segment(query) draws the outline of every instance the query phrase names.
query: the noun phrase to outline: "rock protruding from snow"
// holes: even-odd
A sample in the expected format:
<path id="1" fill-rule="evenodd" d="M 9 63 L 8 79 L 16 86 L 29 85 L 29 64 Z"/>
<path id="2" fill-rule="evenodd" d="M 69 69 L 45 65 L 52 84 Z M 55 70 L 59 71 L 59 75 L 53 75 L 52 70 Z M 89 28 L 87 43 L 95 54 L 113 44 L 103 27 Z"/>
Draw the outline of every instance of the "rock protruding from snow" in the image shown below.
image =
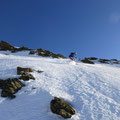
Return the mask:
<path id="1" fill-rule="evenodd" d="M 116 59 L 102 59 L 94 57 L 87 57 L 89 58 L 85 58 L 81 60 L 81 62 L 86 63 L 93 64 L 97 62 L 97 63 L 110 64 L 120 64 L 120 61 Z"/>
<path id="2" fill-rule="evenodd" d="M 99 59 L 100 64 L 101 63 L 104 63 L 109 64 L 110 60 L 106 59 Z"/>
<path id="3" fill-rule="evenodd" d="M 98 58 L 94 57 L 90 57 L 89 60 L 98 60 Z"/>
<path id="4" fill-rule="evenodd" d="M 94 62 L 93 62 L 87 58 L 83 58 L 85 59 L 81 60 L 83 63 L 94 64 Z"/>
<path id="5" fill-rule="evenodd" d="M 45 71 L 37 70 L 38 73 L 41 73 Z"/>
<path id="6" fill-rule="evenodd" d="M 0 51 L 7 51 L 7 50 L 13 53 L 19 52 L 22 51 L 29 51 L 29 55 L 32 55 L 37 54 L 39 56 L 45 57 L 60 58 L 66 59 L 66 57 L 61 54 L 54 54 L 54 53 L 47 50 L 42 49 L 42 48 L 34 50 L 31 49 L 24 46 L 20 47 L 15 47 L 12 45 L 2 40 L 0 43 Z"/>
<path id="7" fill-rule="evenodd" d="M 30 54 L 33 54 L 31 55 L 36 54 L 39 56 L 46 57 L 61 58 L 66 59 L 66 57 L 60 54 L 55 54 L 51 52 L 40 48 L 40 49 L 30 51 L 29 55 Z"/>
<path id="8" fill-rule="evenodd" d="M 69 103 L 62 99 L 56 97 L 51 101 L 50 106 L 52 112 L 62 116 L 62 117 L 67 118 L 71 118 L 73 114 L 74 115 L 75 114 L 75 110 L 74 109 Z"/>
<path id="9" fill-rule="evenodd" d="M 22 76 L 19 77 L 19 79 L 25 80 L 23 81 L 27 81 L 31 79 L 35 80 L 34 76 L 31 74 L 29 74 L 29 72 L 33 72 L 34 70 L 31 68 L 27 68 L 17 67 L 17 74 Z"/>
<path id="10" fill-rule="evenodd" d="M 21 51 L 27 51 L 32 50 L 24 46 L 23 46 L 19 48 L 16 48 L 10 51 L 13 53 Z"/>
<path id="11" fill-rule="evenodd" d="M 33 72 L 34 70 L 30 68 L 27 68 L 17 67 L 17 74 L 19 75 L 24 73 Z"/>
<path id="12" fill-rule="evenodd" d="M 19 48 L 15 47 L 14 46 L 10 44 L 5 41 L 2 40 L 0 44 L 0 50 L 3 51 L 7 51 L 8 50 L 12 52 L 13 53 L 20 51 L 28 50 L 32 50 L 28 48 L 24 46 L 23 46 Z"/>
<path id="13" fill-rule="evenodd" d="M 26 73 L 22 73 L 20 77 L 18 78 L 23 80 L 26 81 L 31 80 L 29 79 L 35 80 L 34 76 L 32 74 Z"/>
<path id="14" fill-rule="evenodd" d="M 0 50 L 11 50 L 15 49 L 15 47 L 4 41 L 1 41 L 0 46 Z"/>
<path id="15" fill-rule="evenodd" d="M 20 79 L 15 78 L 9 79 L 11 78 L 4 80 L 0 80 L 0 88 L 2 89 L 1 96 L 4 97 L 8 97 L 13 98 L 16 96 L 14 94 L 24 86 L 26 86 L 20 81 L 18 80 Z"/>

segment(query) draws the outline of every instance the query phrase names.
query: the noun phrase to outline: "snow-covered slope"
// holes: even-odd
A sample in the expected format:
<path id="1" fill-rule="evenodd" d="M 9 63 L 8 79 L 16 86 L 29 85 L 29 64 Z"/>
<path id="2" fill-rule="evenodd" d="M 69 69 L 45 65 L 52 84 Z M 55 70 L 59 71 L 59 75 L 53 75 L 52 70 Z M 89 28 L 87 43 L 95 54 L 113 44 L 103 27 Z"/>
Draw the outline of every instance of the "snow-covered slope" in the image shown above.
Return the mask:
<path id="1" fill-rule="evenodd" d="M 25 56 L 26 54 L 24 52 L 20 54 L 5 55 L 2 51 L 0 54 L 0 79 L 18 77 L 16 70 L 17 66 L 26 67 L 30 67 L 36 70 L 41 70 L 45 72 L 39 73 L 35 72 L 31 73 L 35 76 L 36 80 L 32 80 L 27 82 L 23 82 L 27 85 L 21 89 L 17 94 L 16 92 L 16 98 L 11 100 L 7 98 L 0 97 L 0 120 L 63 120 L 63 118 L 51 112 L 49 104 L 52 99 L 55 96 L 63 98 L 67 101 L 70 102 L 77 112 L 70 120 L 120 120 L 120 67 L 111 65 L 99 64 L 89 65 L 91 64 L 78 63 L 78 65 L 73 64 L 67 59 L 58 59 L 46 58 L 34 56 Z"/>

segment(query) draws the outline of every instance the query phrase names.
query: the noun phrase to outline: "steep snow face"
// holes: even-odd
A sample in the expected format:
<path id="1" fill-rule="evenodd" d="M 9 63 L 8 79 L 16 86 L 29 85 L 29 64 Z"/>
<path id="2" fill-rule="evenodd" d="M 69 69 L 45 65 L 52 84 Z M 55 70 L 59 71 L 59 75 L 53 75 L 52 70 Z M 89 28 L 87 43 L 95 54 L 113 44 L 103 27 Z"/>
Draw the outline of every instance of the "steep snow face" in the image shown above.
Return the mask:
<path id="1" fill-rule="evenodd" d="M 39 73 L 35 72 L 31 73 L 35 76 L 36 80 L 32 80 L 28 82 L 24 82 L 27 86 L 23 88 L 16 94 L 16 98 L 12 100 L 5 98 L 0 97 L 0 120 L 62 120 L 64 119 L 55 114 L 51 113 L 49 104 L 52 99 L 55 96 L 63 98 L 71 104 L 75 108 L 77 113 L 69 120 L 120 120 L 120 66 L 116 66 L 100 64 L 89 65 L 91 64 L 78 63 L 76 66 L 73 62 L 73 65 L 70 60 L 46 58 L 30 56 L 25 56 L 25 52 L 24 55 L 20 54 L 20 56 L 15 54 L 16 55 L 8 55 L 0 54 L 0 79 L 18 77 L 16 70 L 17 66 L 26 67 L 30 67 L 36 70 L 41 70 L 45 72 Z"/>

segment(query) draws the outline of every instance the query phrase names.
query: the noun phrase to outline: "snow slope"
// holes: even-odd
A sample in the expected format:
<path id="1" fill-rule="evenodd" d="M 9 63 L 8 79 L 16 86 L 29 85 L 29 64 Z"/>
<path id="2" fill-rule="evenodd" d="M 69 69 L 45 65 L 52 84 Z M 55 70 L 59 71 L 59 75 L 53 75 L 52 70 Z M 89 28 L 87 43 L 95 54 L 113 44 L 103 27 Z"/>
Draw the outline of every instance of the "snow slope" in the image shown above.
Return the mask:
<path id="1" fill-rule="evenodd" d="M 23 82 L 27 85 L 21 89 L 17 94 L 16 92 L 16 98 L 11 100 L 7 98 L 0 97 L 0 120 L 63 120 L 63 118 L 51 112 L 49 104 L 52 99 L 55 96 L 63 98 L 71 104 L 75 108 L 77 113 L 69 120 L 120 120 L 120 67 L 111 65 L 99 64 L 92 65 L 88 64 L 80 63 L 76 65 L 71 64 L 70 60 L 46 58 L 34 56 L 28 56 L 27 53 L 21 53 L 9 55 L 5 55 L 5 52 L 0 52 L 0 79 L 18 77 L 16 70 L 17 66 L 26 67 L 30 67 L 36 70 L 41 70 L 45 72 L 39 73 L 35 72 L 31 73 L 35 76 L 36 80 L 32 80 L 28 82 Z"/>

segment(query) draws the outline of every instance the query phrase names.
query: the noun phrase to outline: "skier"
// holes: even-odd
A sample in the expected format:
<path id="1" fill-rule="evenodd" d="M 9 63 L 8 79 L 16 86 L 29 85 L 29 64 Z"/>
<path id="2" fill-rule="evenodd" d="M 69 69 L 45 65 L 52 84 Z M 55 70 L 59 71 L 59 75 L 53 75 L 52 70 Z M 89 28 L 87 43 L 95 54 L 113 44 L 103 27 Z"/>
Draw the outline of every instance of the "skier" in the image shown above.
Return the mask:
<path id="1" fill-rule="evenodd" d="M 70 53 L 69 57 L 71 60 L 76 62 L 76 60 L 77 56 L 76 58 L 77 53 L 76 52 L 72 53 L 74 52 Z"/>

